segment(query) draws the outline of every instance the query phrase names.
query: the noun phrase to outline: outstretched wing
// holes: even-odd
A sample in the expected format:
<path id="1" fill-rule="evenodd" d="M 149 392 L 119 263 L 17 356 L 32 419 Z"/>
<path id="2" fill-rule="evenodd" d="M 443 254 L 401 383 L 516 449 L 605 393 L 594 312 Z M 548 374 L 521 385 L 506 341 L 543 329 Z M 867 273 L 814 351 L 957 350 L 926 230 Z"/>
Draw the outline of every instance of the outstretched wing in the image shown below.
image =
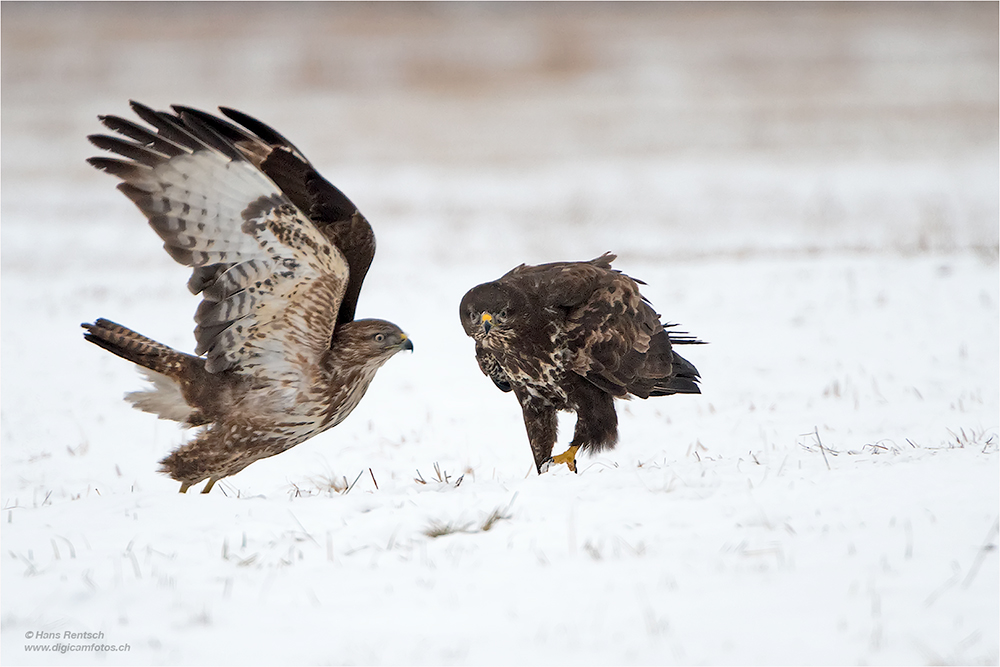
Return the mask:
<path id="1" fill-rule="evenodd" d="M 219 109 L 233 122 L 187 107 L 173 106 L 182 117 L 194 118 L 228 141 L 248 160 L 274 182 L 291 203 L 306 214 L 316 227 L 343 253 L 350 268 L 350 276 L 338 317 L 338 325 L 353 320 L 361 287 L 375 253 L 375 239 L 370 224 L 344 193 L 320 175 L 304 154 L 276 130 L 247 114 L 225 107 Z"/>
<path id="2" fill-rule="evenodd" d="M 229 370 L 281 382 L 301 380 L 303 370 L 328 350 L 350 274 L 346 258 L 287 195 L 223 135 L 184 110 L 175 115 L 157 111 L 133 102 L 132 109 L 156 131 L 115 116 L 100 117 L 106 126 L 133 141 L 107 135 L 89 136 L 93 144 L 122 158 L 94 157 L 90 164 L 123 180 L 118 188 L 141 209 L 175 261 L 194 268 L 189 288 L 204 297 L 196 312 L 196 353 L 206 356 L 206 369 L 214 373 Z"/>

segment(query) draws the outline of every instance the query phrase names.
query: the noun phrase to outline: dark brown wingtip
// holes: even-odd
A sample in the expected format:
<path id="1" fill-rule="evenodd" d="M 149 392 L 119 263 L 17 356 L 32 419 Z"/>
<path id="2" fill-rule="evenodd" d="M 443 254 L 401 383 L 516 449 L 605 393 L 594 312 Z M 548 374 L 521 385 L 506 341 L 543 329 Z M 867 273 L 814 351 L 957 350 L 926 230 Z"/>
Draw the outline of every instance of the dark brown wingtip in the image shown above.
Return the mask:
<path id="1" fill-rule="evenodd" d="M 241 111 L 229 107 L 219 106 L 220 112 L 231 120 L 254 134 L 268 144 L 284 146 L 294 151 L 303 161 L 308 162 L 297 148 L 285 137 L 271 126 Z"/>
<path id="2" fill-rule="evenodd" d="M 159 114 L 154 109 L 135 100 L 129 99 L 129 106 L 135 114 L 136 113 L 140 118 L 149 122 L 148 117 L 155 117 Z"/>
<path id="3" fill-rule="evenodd" d="M 138 112 L 140 110 L 152 112 L 153 110 L 149 107 L 131 98 L 128 103 L 131 109 Z"/>
<path id="4" fill-rule="evenodd" d="M 98 170 L 115 176 L 124 180 L 135 174 L 136 170 L 140 168 L 136 163 L 122 159 L 99 156 L 86 159 L 86 162 Z"/>

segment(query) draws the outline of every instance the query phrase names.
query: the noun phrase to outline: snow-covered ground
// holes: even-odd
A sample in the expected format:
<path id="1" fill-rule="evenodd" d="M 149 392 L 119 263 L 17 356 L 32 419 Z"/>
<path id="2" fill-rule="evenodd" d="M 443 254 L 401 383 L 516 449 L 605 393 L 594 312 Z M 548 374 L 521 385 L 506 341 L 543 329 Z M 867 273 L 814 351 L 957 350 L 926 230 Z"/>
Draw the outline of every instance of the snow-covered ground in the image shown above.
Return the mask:
<path id="1" fill-rule="evenodd" d="M 2 191 L 2 584 L 3 664 L 734 664 L 996 664 L 1000 658 L 1000 566 L 997 559 L 1000 294 L 998 275 L 997 5 L 911 5 L 305 6 L 12 5 L 3 4 Z M 220 483 L 211 495 L 180 495 L 155 463 L 184 438 L 175 425 L 132 410 L 120 397 L 142 383 L 130 365 L 84 342 L 78 324 L 103 315 L 183 350 L 194 347 L 186 270 L 173 264 L 135 208 L 84 161 L 98 112 L 126 114 L 128 97 L 152 104 L 231 105 L 263 118 L 295 141 L 368 214 L 380 245 L 358 312 L 396 321 L 413 337 L 416 353 L 391 359 L 351 418 L 335 429 Z M 517 404 L 480 374 L 456 313 L 463 292 L 519 263 L 588 258 L 617 251 L 617 267 L 647 283 L 644 293 L 664 316 L 712 344 L 686 350 L 703 375 L 703 395 L 620 402 L 621 440 L 615 451 L 580 461 L 581 472 L 535 475 Z M 67 633 L 103 633 L 100 638 L 66 640 L 73 653 L 35 652 Z M 78 652 L 95 643 L 129 651 Z"/>

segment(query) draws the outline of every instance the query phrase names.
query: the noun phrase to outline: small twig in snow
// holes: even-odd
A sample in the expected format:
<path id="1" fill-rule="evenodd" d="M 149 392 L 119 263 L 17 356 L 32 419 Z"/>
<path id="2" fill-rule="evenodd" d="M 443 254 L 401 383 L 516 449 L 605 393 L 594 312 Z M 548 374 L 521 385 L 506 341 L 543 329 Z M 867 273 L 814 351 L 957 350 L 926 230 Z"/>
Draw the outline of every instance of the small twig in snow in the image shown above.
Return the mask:
<path id="1" fill-rule="evenodd" d="M 818 431 L 818 426 L 814 426 L 814 432 L 816 439 L 818 445 L 820 449 L 825 463 L 828 470 L 831 470 L 831 468 L 827 457 L 825 448 L 822 443 Z"/>
<path id="2" fill-rule="evenodd" d="M 360 478 L 363 473 L 363 470 L 362 470 L 351 485 L 348 487 L 344 493 L 344 495 L 347 495 L 354 487 L 357 482 Z"/>
<path id="3" fill-rule="evenodd" d="M 992 544 L 994 538 L 1000 530 L 1000 517 L 993 524 L 987 534 L 982 545 L 979 549 L 967 575 L 962 583 L 962 588 L 967 588 L 975 577 L 980 567 L 988 552 L 996 549 L 996 545 Z"/>
<path id="4" fill-rule="evenodd" d="M 313 536 L 309 532 L 297 517 L 295 514 L 290 511 L 288 512 L 293 518 L 302 530 L 304 535 L 309 538 L 312 542 L 318 546 L 320 545 Z"/>

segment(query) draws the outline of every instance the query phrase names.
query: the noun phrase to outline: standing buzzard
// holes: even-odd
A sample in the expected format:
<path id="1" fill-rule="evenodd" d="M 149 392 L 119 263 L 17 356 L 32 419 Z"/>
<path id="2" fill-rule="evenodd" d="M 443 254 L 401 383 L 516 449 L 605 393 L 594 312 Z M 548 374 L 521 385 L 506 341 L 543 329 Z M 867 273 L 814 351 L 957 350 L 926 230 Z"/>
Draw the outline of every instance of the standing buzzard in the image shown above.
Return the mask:
<path id="1" fill-rule="evenodd" d="M 360 289 L 376 248 L 370 224 L 342 192 L 318 174 L 301 152 L 274 129 L 236 110 L 220 108 L 228 120 L 176 105 L 173 113 L 156 111 L 133 101 L 132 108 L 151 128 L 114 116 L 100 116 L 101 123 L 120 136 L 94 135 L 88 138 L 97 147 L 121 157 L 92 157 L 88 163 L 121 179 L 119 189 L 140 208 L 174 260 L 194 269 L 187 288 L 203 297 L 195 315 L 195 355 L 180 352 L 105 319 L 84 325 L 87 340 L 141 367 L 153 387 L 125 396 L 137 408 L 200 430 L 194 439 L 161 460 L 162 471 L 181 483 L 181 492 L 207 478 L 206 494 L 218 480 L 238 472 L 258 459 L 276 455 L 343 421 L 362 398 L 379 367 L 400 350 L 414 348 L 398 326 L 383 320 L 353 320 Z"/>
<path id="2" fill-rule="evenodd" d="M 662 396 L 679 393 L 700 393 L 698 370 L 673 350 L 673 345 L 701 343 L 689 335 L 667 331 L 647 300 L 639 293 L 639 282 L 610 267 L 616 256 L 609 253 L 587 262 L 568 262 L 516 267 L 498 280 L 474 287 L 461 299 L 460 314 L 465 332 L 474 339 L 479 368 L 504 392 L 513 391 L 520 404 L 536 467 L 541 474 L 553 463 L 565 463 L 575 472 L 577 450 L 598 451 L 613 448 L 617 441 L 617 418 L 613 398 Z M 576 411 L 577 419 L 573 441 L 565 453 L 551 457 L 557 434 L 558 410 Z"/>

